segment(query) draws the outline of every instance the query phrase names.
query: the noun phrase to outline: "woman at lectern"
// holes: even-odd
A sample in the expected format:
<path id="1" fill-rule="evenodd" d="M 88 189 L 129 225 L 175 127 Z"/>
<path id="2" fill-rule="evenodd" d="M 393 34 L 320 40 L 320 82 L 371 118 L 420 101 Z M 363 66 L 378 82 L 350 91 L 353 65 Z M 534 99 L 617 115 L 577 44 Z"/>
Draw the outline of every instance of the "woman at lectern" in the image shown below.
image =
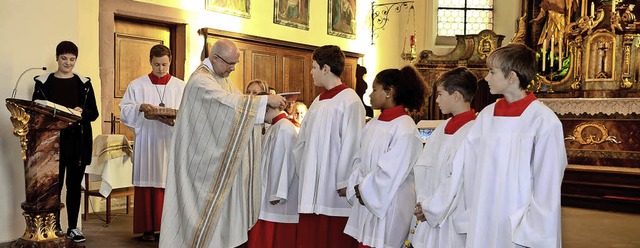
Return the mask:
<path id="1" fill-rule="evenodd" d="M 71 239 L 76 242 L 82 242 L 86 240 L 83 234 L 77 227 L 81 198 L 81 184 L 86 166 L 91 163 L 92 143 L 92 135 L 91 122 L 97 119 L 99 114 L 93 89 L 89 78 L 80 76 L 73 71 L 78 54 L 78 47 L 71 41 L 61 41 L 56 48 L 56 59 L 58 66 L 56 71 L 35 77 L 35 86 L 32 100 L 46 100 L 80 112 L 82 119 L 61 131 L 60 142 L 59 175 L 59 190 L 62 191 L 63 185 L 62 180 L 66 177 L 66 205 L 68 221 L 67 238 Z M 60 224 L 59 211 L 56 217 L 56 228 L 61 232 L 62 228 Z"/>

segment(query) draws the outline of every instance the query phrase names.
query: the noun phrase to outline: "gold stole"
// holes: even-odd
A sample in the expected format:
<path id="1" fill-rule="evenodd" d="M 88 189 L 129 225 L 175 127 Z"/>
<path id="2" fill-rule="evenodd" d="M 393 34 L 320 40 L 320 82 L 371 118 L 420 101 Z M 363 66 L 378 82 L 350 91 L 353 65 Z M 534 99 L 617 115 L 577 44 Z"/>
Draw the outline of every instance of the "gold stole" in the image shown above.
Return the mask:
<path id="1" fill-rule="evenodd" d="M 241 170 L 247 174 L 242 175 L 244 185 L 249 191 L 247 201 L 250 213 L 255 213 L 254 209 L 257 201 L 258 210 L 260 209 L 259 200 L 255 201 L 255 193 L 260 198 L 260 176 L 259 163 L 255 163 L 256 159 L 253 159 L 254 151 L 247 151 L 254 146 L 249 145 L 250 138 L 254 125 L 254 120 L 258 106 L 256 96 L 245 95 L 237 105 L 233 122 L 231 126 L 224 131 L 228 133 L 224 152 L 218 161 L 219 165 L 214 175 L 204 208 L 200 214 L 199 222 L 195 228 L 194 236 L 191 243 L 190 247 L 206 247 L 210 242 L 211 235 L 217 226 L 220 212 L 224 206 L 240 165 L 245 167 Z M 204 65 L 202 65 L 195 71 L 204 74 L 213 82 L 219 83 L 224 90 L 232 94 L 237 93 L 236 89 L 226 77 L 221 83 L 217 78 L 214 72 Z M 249 221 L 255 221 L 253 214 L 249 214 Z M 256 185 L 259 191 L 253 193 Z"/>

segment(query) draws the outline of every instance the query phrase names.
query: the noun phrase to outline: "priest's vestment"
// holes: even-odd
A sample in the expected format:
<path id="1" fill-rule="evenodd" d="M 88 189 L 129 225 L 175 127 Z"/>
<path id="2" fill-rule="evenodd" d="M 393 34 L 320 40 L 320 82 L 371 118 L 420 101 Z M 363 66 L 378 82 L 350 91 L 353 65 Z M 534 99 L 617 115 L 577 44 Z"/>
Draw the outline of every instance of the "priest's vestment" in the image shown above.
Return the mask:
<path id="1" fill-rule="evenodd" d="M 259 157 L 253 157 L 256 151 L 250 151 L 249 148 L 259 149 L 260 145 L 249 145 L 255 124 L 263 122 L 267 101 L 266 96 L 251 96 L 241 94 L 228 79 L 217 76 L 214 72 L 209 60 L 205 59 L 202 64 L 191 76 L 186 86 L 180 110 L 177 117 L 168 172 L 162 224 L 160 247 L 209 247 L 222 248 L 239 246 L 247 240 L 247 232 L 257 220 L 260 203 L 260 180 Z"/>

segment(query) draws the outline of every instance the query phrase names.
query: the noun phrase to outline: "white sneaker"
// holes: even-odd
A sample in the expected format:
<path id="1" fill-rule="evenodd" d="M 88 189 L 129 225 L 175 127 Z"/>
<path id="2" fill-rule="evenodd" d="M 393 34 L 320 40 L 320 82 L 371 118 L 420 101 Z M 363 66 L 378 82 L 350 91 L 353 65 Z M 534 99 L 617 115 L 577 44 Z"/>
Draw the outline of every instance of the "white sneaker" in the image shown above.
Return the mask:
<path id="1" fill-rule="evenodd" d="M 71 239 L 75 242 L 78 243 L 87 241 L 86 240 L 86 239 L 83 235 L 83 234 L 79 229 L 75 228 L 76 229 L 68 229 L 67 236 L 67 238 Z"/>

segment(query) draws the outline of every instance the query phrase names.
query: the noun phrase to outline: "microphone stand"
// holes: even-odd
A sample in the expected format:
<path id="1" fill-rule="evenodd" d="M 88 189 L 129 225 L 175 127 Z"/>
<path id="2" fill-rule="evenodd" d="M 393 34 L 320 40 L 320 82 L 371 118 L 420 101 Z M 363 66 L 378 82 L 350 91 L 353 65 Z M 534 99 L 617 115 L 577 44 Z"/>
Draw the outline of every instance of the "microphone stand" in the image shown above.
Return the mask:
<path id="1" fill-rule="evenodd" d="M 16 94 L 17 90 L 17 87 L 19 83 L 22 76 L 27 72 L 31 70 L 39 69 L 43 70 L 47 70 L 47 68 L 45 67 L 32 67 L 34 68 L 29 68 L 24 71 L 19 77 L 16 82 L 12 93 L 11 98 L 14 98 Z"/>

